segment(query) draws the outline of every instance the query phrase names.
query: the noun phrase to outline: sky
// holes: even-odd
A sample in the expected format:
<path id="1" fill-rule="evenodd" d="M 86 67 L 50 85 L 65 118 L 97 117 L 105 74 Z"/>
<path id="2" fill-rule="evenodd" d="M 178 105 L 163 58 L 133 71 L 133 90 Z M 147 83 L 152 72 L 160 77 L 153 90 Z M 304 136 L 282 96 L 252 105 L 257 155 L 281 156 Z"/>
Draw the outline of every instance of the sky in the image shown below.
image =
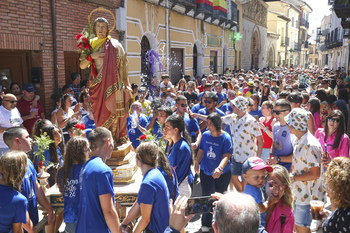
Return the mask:
<path id="1" fill-rule="evenodd" d="M 313 12 L 309 15 L 309 24 L 310 22 L 309 30 L 309 34 L 312 34 L 312 30 L 314 30 L 316 32 L 317 27 L 320 27 L 322 18 L 327 15 L 330 15 L 331 13 L 330 8 L 331 10 L 331 6 L 328 5 L 328 0 L 303 0 L 312 8 Z"/>

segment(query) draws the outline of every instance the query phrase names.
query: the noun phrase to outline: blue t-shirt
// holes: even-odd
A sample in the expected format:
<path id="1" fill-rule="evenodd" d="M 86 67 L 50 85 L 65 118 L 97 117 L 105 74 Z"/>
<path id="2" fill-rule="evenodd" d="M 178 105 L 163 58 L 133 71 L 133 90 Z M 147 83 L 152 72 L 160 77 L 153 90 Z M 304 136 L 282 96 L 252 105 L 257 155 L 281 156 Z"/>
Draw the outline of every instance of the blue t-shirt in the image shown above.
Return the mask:
<path id="1" fill-rule="evenodd" d="M 195 135 L 196 132 L 200 129 L 197 119 L 193 119 L 191 120 L 188 113 L 185 113 L 184 118 L 183 118 L 185 122 L 186 126 L 186 128 L 190 136 Z"/>
<path id="2" fill-rule="evenodd" d="M 233 113 L 233 109 L 231 108 L 230 103 L 227 103 L 223 105 L 218 108 L 226 115 L 232 114 Z"/>
<path id="3" fill-rule="evenodd" d="M 199 93 L 197 100 L 199 103 L 201 99 L 201 98 L 204 93 L 205 92 L 200 92 L 202 93 Z"/>
<path id="4" fill-rule="evenodd" d="M 221 92 L 223 93 L 220 94 L 216 93 L 216 94 L 218 97 L 218 102 L 216 103 L 220 104 L 223 100 L 227 100 L 228 97 L 227 97 L 226 93 Z"/>
<path id="5" fill-rule="evenodd" d="M 281 126 L 279 122 L 278 122 L 276 123 L 275 123 L 272 130 L 273 132 L 273 140 L 274 156 L 283 156 L 281 157 L 287 156 L 293 154 L 292 136 L 289 129 L 288 125 Z M 291 166 L 291 163 L 281 162 L 277 163 L 283 166 L 289 171 Z"/>
<path id="6" fill-rule="evenodd" d="M 113 174 L 111 168 L 104 163 L 100 157 L 92 156 L 84 165 L 81 173 L 79 178 L 81 182 L 80 192 L 80 196 L 77 226 L 76 228 L 76 232 L 93 233 L 97 232 L 101 233 L 106 232 L 110 232 L 107 225 L 101 206 L 99 199 L 99 196 L 106 194 L 112 194 L 113 203 L 114 205 L 115 199 L 113 184 Z"/>
<path id="7" fill-rule="evenodd" d="M 69 177 L 67 181 L 67 185 L 65 189 L 64 195 L 64 222 L 69 223 L 76 223 L 78 219 L 78 215 L 80 196 L 80 188 L 79 177 L 84 164 L 76 164 L 71 167 L 71 168 L 69 172 Z"/>
<path id="8" fill-rule="evenodd" d="M 204 115 L 209 115 L 209 113 L 207 109 L 208 108 L 202 108 L 204 109 L 200 109 L 198 113 Z M 225 116 L 225 115 L 221 110 L 216 108 L 215 112 L 216 112 L 221 116 Z M 207 127 L 206 127 L 201 131 L 202 133 L 202 134 L 207 131 Z"/>
<path id="9" fill-rule="evenodd" d="M 176 167 L 175 171 L 178 179 L 178 182 L 181 183 L 185 178 L 188 172 L 188 182 L 191 183 L 193 182 L 193 175 L 191 169 L 189 169 L 191 161 L 191 152 L 190 148 L 188 144 L 185 140 L 184 138 L 180 138 L 173 146 L 173 147 L 168 157 L 169 164 L 173 167 Z"/>
<path id="10" fill-rule="evenodd" d="M 253 197 L 257 204 L 262 203 L 266 202 L 265 201 L 264 195 L 261 189 L 248 184 L 246 184 L 245 188 L 243 193 L 247 194 Z M 265 220 L 267 212 L 266 210 L 264 213 L 260 214 L 261 222 L 260 226 L 263 227 L 264 227 L 266 223 Z"/>
<path id="11" fill-rule="evenodd" d="M 137 148 L 141 141 L 137 139 L 143 135 L 143 133 L 136 127 L 137 128 L 132 128 L 131 126 L 132 120 L 132 116 L 129 116 L 127 120 L 127 134 L 129 138 L 132 143 L 133 148 Z M 146 129 L 148 122 L 147 116 L 143 114 L 141 114 L 139 118 L 139 125 Z"/>
<path id="12" fill-rule="evenodd" d="M 263 117 L 261 110 L 261 108 L 259 105 L 258 110 L 254 111 L 252 110 L 248 113 L 253 116 L 255 115 L 258 115 L 259 119 L 261 117 Z"/>
<path id="13" fill-rule="evenodd" d="M 178 183 L 177 180 L 176 173 L 173 173 L 173 179 L 170 179 L 166 172 L 164 171 L 163 167 L 160 167 L 159 165 L 158 169 L 162 174 L 163 175 L 167 185 L 169 193 L 169 198 L 171 198 L 171 195 L 174 191 L 175 196 L 173 201 L 175 201 L 179 195 Z M 173 169 L 172 170 L 173 172 Z"/>
<path id="14" fill-rule="evenodd" d="M 26 214 L 28 203 L 27 198 L 14 189 L 10 187 L 0 184 L 0 191 L 1 195 L 0 202 L 0 232 L 12 233 L 12 223 L 26 223 Z"/>
<path id="15" fill-rule="evenodd" d="M 233 149 L 232 140 L 230 136 L 227 132 L 223 132 L 220 136 L 216 137 L 211 136 L 209 130 L 202 135 L 201 143 L 200 141 L 199 149 L 203 150 L 203 154 L 201 162 L 200 169 L 203 170 L 206 175 L 211 176 L 213 172 L 219 165 L 221 161 L 226 153 L 233 154 Z M 223 170 L 223 174 L 230 172 L 230 161 L 229 161 Z"/>
<path id="16" fill-rule="evenodd" d="M 156 118 L 153 125 L 152 132 L 153 135 L 156 135 L 158 140 L 163 136 L 162 129 L 162 128 L 159 123 L 158 124 L 157 118 Z M 148 123 L 152 120 L 153 116 L 153 112 L 152 115 L 151 113 L 148 119 Z"/>
<path id="17" fill-rule="evenodd" d="M 36 191 L 35 186 L 37 179 L 37 174 L 33 164 L 29 158 L 27 164 L 27 171 L 23 180 L 21 187 L 21 194 L 27 198 L 28 204 L 28 211 L 30 218 L 34 225 L 36 225 L 37 224 L 39 219 L 38 215 L 38 211 L 36 199 Z"/>
<path id="18" fill-rule="evenodd" d="M 146 172 L 142 181 L 138 195 L 137 202 L 139 204 L 143 203 L 144 204 L 152 205 L 151 219 L 147 227 L 154 233 L 163 233 L 165 229 L 169 226 L 169 219 L 170 215 L 168 205 L 169 207 L 169 194 L 167 185 L 163 175 L 161 173 L 157 168 L 153 168 Z"/>
<path id="19" fill-rule="evenodd" d="M 86 134 L 86 138 L 89 139 L 89 134 L 92 130 L 96 128 L 96 126 L 94 120 L 90 119 L 88 115 L 86 115 L 82 117 L 81 122 L 85 124 L 85 128 L 84 131 Z"/>
<path id="20" fill-rule="evenodd" d="M 202 109 L 206 107 L 204 106 L 199 103 L 197 104 L 196 104 L 191 108 L 191 112 L 194 113 L 198 113 L 200 109 Z"/>

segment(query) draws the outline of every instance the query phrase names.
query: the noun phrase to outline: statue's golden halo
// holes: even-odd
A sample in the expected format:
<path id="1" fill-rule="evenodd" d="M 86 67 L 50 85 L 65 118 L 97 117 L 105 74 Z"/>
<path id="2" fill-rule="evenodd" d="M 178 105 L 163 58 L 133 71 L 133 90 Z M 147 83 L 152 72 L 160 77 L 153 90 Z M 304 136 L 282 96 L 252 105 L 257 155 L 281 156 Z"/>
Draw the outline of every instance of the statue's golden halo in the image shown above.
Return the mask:
<path id="1" fill-rule="evenodd" d="M 114 14 L 109 10 L 102 7 L 98 7 L 100 8 L 97 8 L 92 11 L 91 12 L 88 17 L 88 21 L 89 25 L 91 21 L 90 19 L 92 14 L 97 11 L 101 11 L 110 13 L 111 16 L 112 14 L 113 20 L 113 26 L 109 31 L 109 33 L 111 33 L 115 27 L 116 25 L 116 19 Z"/>

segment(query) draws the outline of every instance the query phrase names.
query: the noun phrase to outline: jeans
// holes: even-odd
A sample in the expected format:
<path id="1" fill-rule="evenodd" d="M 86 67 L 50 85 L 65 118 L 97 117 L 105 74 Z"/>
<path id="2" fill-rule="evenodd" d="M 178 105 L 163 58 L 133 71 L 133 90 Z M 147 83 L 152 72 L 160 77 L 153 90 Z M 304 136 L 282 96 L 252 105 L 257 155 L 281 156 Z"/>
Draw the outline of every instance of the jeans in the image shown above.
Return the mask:
<path id="1" fill-rule="evenodd" d="M 206 175 L 203 170 L 200 170 L 200 176 L 202 191 L 202 196 L 209 196 L 214 193 L 217 192 L 223 193 L 228 190 L 227 189 L 230 182 L 231 177 L 231 173 L 229 172 L 226 173 L 221 175 L 218 179 L 215 179 L 211 176 Z M 213 217 L 211 213 L 206 213 L 202 215 L 202 226 L 211 227 L 212 223 L 212 217 Z"/>

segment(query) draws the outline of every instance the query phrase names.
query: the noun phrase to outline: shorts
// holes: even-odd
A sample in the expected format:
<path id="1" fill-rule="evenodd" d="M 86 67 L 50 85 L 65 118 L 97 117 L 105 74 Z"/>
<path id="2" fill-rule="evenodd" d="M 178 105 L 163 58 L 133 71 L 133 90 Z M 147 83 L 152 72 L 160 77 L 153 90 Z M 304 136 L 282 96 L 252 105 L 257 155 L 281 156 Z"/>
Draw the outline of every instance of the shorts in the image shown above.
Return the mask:
<path id="1" fill-rule="evenodd" d="M 241 176 L 242 174 L 242 169 L 243 163 L 238 162 L 237 163 L 233 157 L 231 159 L 231 175 L 234 176 Z"/>
<path id="2" fill-rule="evenodd" d="M 294 212 L 295 224 L 299 226 L 305 227 L 309 227 L 311 226 L 312 218 L 310 209 L 310 205 L 298 205 L 294 204 Z"/>
<path id="3" fill-rule="evenodd" d="M 65 232 L 66 233 L 75 233 L 75 231 L 77 223 L 66 223 Z"/>

